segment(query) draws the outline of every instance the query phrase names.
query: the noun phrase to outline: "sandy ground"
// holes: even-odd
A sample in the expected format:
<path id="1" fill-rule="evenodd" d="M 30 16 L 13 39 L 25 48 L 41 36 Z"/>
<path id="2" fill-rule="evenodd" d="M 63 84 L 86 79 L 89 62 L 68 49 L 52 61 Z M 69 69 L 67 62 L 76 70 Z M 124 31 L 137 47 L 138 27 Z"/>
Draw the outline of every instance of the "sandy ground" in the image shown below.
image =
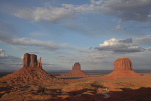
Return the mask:
<path id="1" fill-rule="evenodd" d="M 19 84 L 11 83 L 12 84 L 4 83 L 0 82 L 0 101 L 151 101 L 151 73 L 140 73 L 145 76 L 142 78 L 130 78 L 110 79 L 103 79 L 102 76 L 103 74 L 96 75 L 93 72 L 94 76 L 81 78 L 83 77 L 69 77 L 71 78 L 66 77 L 62 77 L 57 74 L 58 75 L 57 77 L 61 79 L 61 80 L 53 82 L 54 83 L 43 82 L 36 84 L 38 83 L 17 83 Z"/>

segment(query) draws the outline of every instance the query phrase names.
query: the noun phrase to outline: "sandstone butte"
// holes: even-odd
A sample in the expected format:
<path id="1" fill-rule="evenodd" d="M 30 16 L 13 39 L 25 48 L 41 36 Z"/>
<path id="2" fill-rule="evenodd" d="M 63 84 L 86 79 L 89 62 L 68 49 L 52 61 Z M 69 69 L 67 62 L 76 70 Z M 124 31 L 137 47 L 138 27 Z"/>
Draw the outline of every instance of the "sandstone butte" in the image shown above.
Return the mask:
<path id="1" fill-rule="evenodd" d="M 143 76 L 137 73 L 132 70 L 132 61 L 128 58 L 118 58 L 114 63 L 114 71 L 109 74 L 108 74 L 102 77 L 105 78 L 113 79 L 122 78 L 139 78 L 143 77 Z"/>
<path id="2" fill-rule="evenodd" d="M 84 77 L 91 76 L 89 75 L 86 73 L 85 73 L 81 70 L 81 66 L 79 62 L 77 62 L 73 65 L 75 66 L 72 66 L 72 70 L 68 73 L 65 73 L 60 76 L 74 77 Z"/>
<path id="3" fill-rule="evenodd" d="M 23 63 L 23 67 L 19 70 L 11 74 L 9 74 L 5 76 L 0 78 L 1 83 L 2 82 L 15 83 L 24 83 L 39 82 L 44 82 L 42 81 L 49 82 L 53 82 L 51 81 L 56 80 L 56 78 L 42 69 L 42 59 L 40 56 L 40 61 L 37 61 L 37 55 L 33 54 L 30 54 L 26 53 L 25 55 L 24 53 Z"/>

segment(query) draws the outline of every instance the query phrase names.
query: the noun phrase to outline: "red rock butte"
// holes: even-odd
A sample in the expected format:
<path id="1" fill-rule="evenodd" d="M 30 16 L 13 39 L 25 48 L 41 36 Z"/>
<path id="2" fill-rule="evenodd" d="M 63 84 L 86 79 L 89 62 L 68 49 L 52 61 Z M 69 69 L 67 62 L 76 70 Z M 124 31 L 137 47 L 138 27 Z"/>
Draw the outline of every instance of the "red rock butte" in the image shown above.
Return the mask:
<path id="1" fill-rule="evenodd" d="M 25 55 L 24 53 L 23 63 L 23 67 L 19 70 L 11 74 L 9 74 L 1 78 L 0 77 L 0 81 L 4 82 L 13 83 L 26 83 L 30 82 L 28 83 L 33 82 L 51 82 L 56 79 L 56 78 L 42 69 L 42 59 L 40 56 L 40 61 L 37 61 L 37 55 L 33 54 L 30 54 L 26 53 Z"/>
<path id="2" fill-rule="evenodd" d="M 132 70 L 132 61 L 128 58 L 121 58 L 117 59 L 114 63 L 114 71 L 111 73 L 104 76 L 102 77 L 105 78 L 109 78 L 113 79 L 122 78 L 139 78 L 143 77 L 143 76 L 137 73 Z"/>
<path id="3" fill-rule="evenodd" d="M 77 62 L 77 64 L 76 62 L 72 68 L 72 70 L 68 73 L 61 74 L 63 75 L 61 76 L 74 77 L 84 77 L 91 76 L 89 75 L 86 73 L 85 73 L 81 70 L 81 66 L 79 62 Z"/>

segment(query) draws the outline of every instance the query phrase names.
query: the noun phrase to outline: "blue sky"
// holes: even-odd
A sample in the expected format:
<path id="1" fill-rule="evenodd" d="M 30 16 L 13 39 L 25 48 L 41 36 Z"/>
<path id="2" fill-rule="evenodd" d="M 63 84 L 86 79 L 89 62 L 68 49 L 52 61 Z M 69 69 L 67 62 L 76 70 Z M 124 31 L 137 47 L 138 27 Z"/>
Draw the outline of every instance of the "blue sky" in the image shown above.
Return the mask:
<path id="1" fill-rule="evenodd" d="M 43 57 L 43 68 L 46 70 L 70 70 L 72 66 L 75 62 L 80 62 L 82 66 L 82 69 L 95 70 L 113 70 L 113 63 L 117 58 L 124 57 L 130 58 L 133 62 L 134 69 L 151 69 L 151 5 L 151 0 L 25 0 L 27 1 L 19 0 L 1 0 L 0 3 L 0 70 L 19 70 L 22 66 L 22 58 L 25 53 L 29 53 L 36 54 L 40 57 Z"/>

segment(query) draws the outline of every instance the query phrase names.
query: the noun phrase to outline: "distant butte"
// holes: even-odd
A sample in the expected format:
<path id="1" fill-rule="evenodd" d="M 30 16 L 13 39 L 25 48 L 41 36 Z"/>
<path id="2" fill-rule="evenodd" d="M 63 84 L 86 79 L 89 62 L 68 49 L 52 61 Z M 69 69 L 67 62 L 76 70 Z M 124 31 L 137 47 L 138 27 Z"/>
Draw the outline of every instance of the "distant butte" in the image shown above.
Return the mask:
<path id="1" fill-rule="evenodd" d="M 115 79 L 120 78 L 139 78 L 143 77 L 143 76 L 137 73 L 132 70 L 132 61 L 128 58 L 121 58 L 117 59 L 114 63 L 114 71 L 111 73 L 104 76 L 102 77 L 105 78 Z"/>
<path id="2" fill-rule="evenodd" d="M 37 61 L 37 55 L 33 54 L 30 54 L 26 53 L 25 55 L 24 53 L 23 64 L 23 68 L 22 68 L 19 70 L 11 74 L 9 74 L 1 78 L 0 77 L 0 81 L 4 82 L 13 83 L 21 83 L 36 82 L 51 82 L 56 79 L 56 78 L 42 69 L 42 59 L 40 56 L 40 61 Z"/>
<path id="3" fill-rule="evenodd" d="M 79 62 L 76 62 L 72 68 L 72 70 L 68 73 L 62 74 L 62 76 L 73 77 L 84 77 L 91 76 L 89 75 L 86 73 L 85 73 L 81 70 L 81 66 Z"/>

